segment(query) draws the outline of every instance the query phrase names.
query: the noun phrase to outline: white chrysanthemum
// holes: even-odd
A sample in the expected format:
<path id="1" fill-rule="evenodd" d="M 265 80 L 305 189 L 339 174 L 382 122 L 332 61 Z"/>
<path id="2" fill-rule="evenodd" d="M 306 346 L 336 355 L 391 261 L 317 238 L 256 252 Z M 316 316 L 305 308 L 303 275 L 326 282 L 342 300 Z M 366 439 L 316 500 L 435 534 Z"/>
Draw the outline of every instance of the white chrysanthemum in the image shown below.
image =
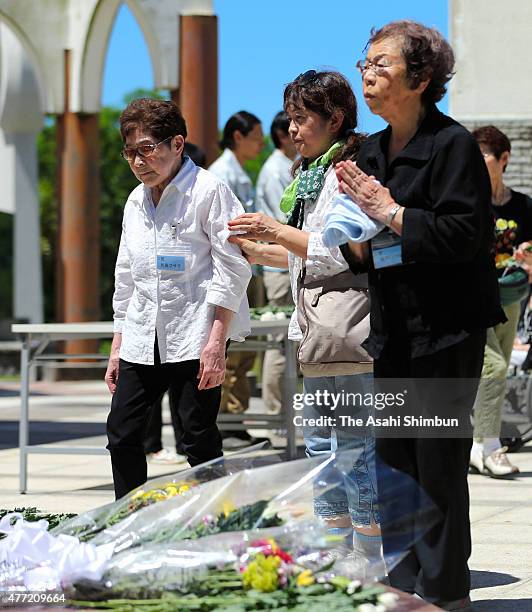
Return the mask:
<path id="1" fill-rule="evenodd" d="M 384 606 L 386 610 L 390 610 L 394 608 L 397 604 L 399 597 L 396 593 L 387 592 L 378 596 L 378 602 Z"/>
<path id="2" fill-rule="evenodd" d="M 347 587 L 347 592 L 350 596 L 351 595 L 356 592 L 357 589 L 361 586 L 361 582 L 358 580 L 352 580 Z"/>

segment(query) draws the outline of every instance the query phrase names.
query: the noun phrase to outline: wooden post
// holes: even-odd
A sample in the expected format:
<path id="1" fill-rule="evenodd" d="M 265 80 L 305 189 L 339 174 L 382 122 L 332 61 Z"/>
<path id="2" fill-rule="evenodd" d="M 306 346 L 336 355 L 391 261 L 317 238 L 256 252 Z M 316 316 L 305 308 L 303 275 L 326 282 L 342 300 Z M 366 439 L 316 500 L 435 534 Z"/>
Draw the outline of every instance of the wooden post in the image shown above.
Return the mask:
<path id="1" fill-rule="evenodd" d="M 179 90 L 173 94 L 173 98 L 178 97 L 178 102 L 187 124 L 188 140 L 202 148 L 206 155 L 208 165 L 219 156 L 218 139 L 218 27 L 217 16 L 207 16 L 181 15 L 180 20 Z"/>
<path id="2" fill-rule="evenodd" d="M 65 107 L 63 115 L 58 123 L 57 138 L 60 182 L 58 273 L 57 284 L 60 321 L 69 322 L 97 321 L 99 317 L 100 217 L 99 117 L 97 113 L 92 114 L 74 113 L 70 111 L 69 92 L 70 51 L 65 50 Z M 68 341 L 66 353 L 93 352 L 97 349 L 97 341 L 91 340 Z"/>

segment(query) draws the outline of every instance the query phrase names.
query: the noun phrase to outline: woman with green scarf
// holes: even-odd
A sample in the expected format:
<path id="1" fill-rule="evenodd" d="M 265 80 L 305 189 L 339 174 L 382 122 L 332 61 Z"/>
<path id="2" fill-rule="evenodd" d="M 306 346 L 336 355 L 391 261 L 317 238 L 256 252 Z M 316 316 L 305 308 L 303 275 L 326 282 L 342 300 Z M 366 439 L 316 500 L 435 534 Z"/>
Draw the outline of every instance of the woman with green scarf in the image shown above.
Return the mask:
<path id="1" fill-rule="evenodd" d="M 304 270 L 305 280 L 319 280 L 339 274 L 358 262 L 364 259 L 365 245 L 334 247 L 330 249 L 324 246 L 322 236 L 325 218 L 339 189 L 334 167 L 339 161 L 356 160 L 361 138 L 355 131 L 357 124 L 357 103 L 349 83 L 341 74 L 334 72 L 318 72 L 311 70 L 299 76 L 285 88 L 284 108 L 290 119 L 289 133 L 300 156 L 294 167 L 294 181 L 287 187 L 280 204 L 282 210 L 290 216 L 287 226 L 262 213 L 243 214 L 229 222 L 229 230 L 236 233 L 229 239 L 240 246 L 250 262 L 289 269 L 294 300 L 297 305 L 298 280 Z M 357 457 L 351 472 L 346 475 L 341 486 L 315 497 L 315 513 L 326 520 L 333 533 L 346 537 L 362 567 L 369 562 L 373 570 L 381 558 L 381 544 L 377 500 L 373 436 L 357 436 L 346 427 L 313 424 L 327 422 L 326 417 L 334 417 L 334 398 L 346 397 L 342 393 L 368 394 L 372 392 L 372 363 L 359 364 L 356 375 L 323 375 L 304 379 L 303 427 L 307 456 L 326 456 L 337 451 L 356 449 Z M 290 323 L 289 339 L 299 341 L 302 337 L 296 311 Z M 350 405 L 347 410 L 353 418 L 365 418 L 368 407 Z"/>

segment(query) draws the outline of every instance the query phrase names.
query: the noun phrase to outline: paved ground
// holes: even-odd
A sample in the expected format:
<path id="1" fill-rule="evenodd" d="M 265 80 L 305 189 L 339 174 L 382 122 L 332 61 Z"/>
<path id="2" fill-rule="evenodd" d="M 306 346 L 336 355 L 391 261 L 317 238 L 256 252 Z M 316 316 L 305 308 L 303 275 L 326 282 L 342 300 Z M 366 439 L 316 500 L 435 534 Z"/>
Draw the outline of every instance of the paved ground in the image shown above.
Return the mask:
<path id="1" fill-rule="evenodd" d="M 470 476 L 471 512 L 473 535 L 473 553 L 471 561 L 475 610 L 486 612 L 532 612 L 532 443 L 510 457 L 521 469 L 521 474 L 514 481 L 498 481 L 479 476 Z M 113 500 L 110 464 L 107 455 L 30 455 L 28 492 L 25 496 L 18 493 L 18 477 L 19 461 L 17 445 L 19 404 L 16 383 L 0 383 L 0 507 L 35 506 L 50 512 L 81 512 Z M 54 383 L 37 383 L 33 389 L 31 417 L 35 422 L 31 442 L 105 447 L 104 426 L 109 400 L 103 383 Z M 175 472 L 174 468 L 150 465 L 149 474 L 153 476 Z M 166 444 L 171 445 L 171 427 L 164 427 Z M 260 400 L 255 400 L 254 409 L 259 405 Z"/>

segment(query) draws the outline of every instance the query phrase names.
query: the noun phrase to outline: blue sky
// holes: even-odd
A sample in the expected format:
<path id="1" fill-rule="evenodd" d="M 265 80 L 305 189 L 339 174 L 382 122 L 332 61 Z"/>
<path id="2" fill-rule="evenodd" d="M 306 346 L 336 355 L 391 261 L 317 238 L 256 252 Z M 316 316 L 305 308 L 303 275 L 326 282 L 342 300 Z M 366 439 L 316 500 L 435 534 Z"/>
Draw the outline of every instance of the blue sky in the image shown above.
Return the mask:
<path id="1" fill-rule="evenodd" d="M 381 0 L 375 3 L 355 0 L 215 0 L 214 4 L 219 20 L 219 123 L 221 127 L 232 113 L 244 109 L 256 114 L 262 121 L 266 130 L 276 112 L 281 109 L 283 86 L 301 73 L 309 69 L 331 68 L 343 73 L 350 79 L 359 101 L 359 126 L 362 131 L 372 132 L 382 128 L 381 120 L 371 115 L 367 109 L 361 96 L 360 79 L 354 64 L 363 54 L 363 50 L 372 26 L 378 27 L 394 19 L 411 18 L 436 27 L 444 34 L 448 34 L 448 15 L 447 0 Z M 124 94 L 138 87 L 152 88 L 153 74 L 146 46 L 138 25 L 128 9 L 124 5 L 119 12 L 110 41 L 104 78 L 102 102 L 106 105 L 121 106 Z M 445 99 L 440 106 L 445 110 L 447 106 Z"/>

